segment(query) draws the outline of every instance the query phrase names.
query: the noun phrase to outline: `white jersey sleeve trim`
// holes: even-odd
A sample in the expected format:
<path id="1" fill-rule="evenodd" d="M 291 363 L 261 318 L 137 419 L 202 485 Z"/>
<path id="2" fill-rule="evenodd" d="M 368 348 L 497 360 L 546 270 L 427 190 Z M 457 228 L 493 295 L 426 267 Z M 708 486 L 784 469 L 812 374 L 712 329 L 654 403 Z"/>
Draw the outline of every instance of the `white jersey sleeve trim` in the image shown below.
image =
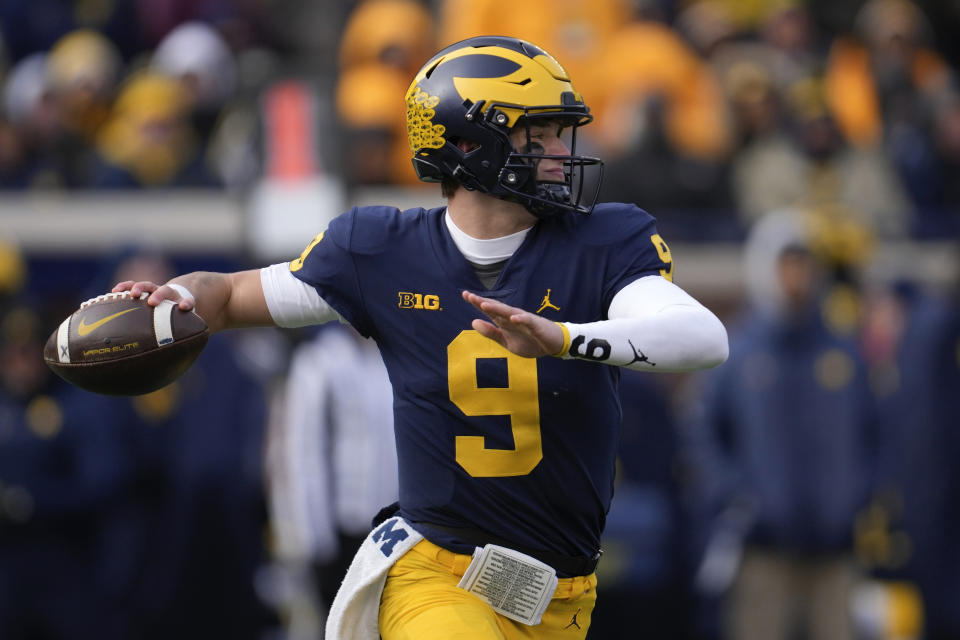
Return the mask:
<path id="1" fill-rule="evenodd" d="M 293 276 L 289 269 L 289 263 L 279 263 L 260 269 L 261 281 L 267 305 L 272 318 L 279 327 L 292 328 L 324 323 L 335 320 L 348 325 L 346 320 L 318 294 L 315 288 Z"/>
<path id="2" fill-rule="evenodd" d="M 659 276 L 647 276 L 632 282 L 615 295 L 608 310 L 608 320 L 583 324 L 563 323 L 570 333 L 570 348 L 563 358 L 577 358 L 640 370 L 656 372 L 689 371 L 717 366 L 727 359 L 728 342 L 725 328 L 717 317 L 681 288 Z"/>

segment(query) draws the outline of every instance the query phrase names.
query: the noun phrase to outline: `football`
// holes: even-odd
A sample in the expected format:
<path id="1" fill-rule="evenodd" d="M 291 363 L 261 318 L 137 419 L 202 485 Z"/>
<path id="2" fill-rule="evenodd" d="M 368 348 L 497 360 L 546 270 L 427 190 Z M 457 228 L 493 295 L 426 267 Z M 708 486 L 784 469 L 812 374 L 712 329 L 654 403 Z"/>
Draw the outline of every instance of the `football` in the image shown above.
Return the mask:
<path id="1" fill-rule="evenodd" d="M 83 389 L 100 394 L 129 396 L 149 393 L 169 384 L 183 374 L 201 353 L 209 336 L 209 330 L 202 318 L 194 312 L 180 310 L 173 301 L 165 301 L 153 308 L 146 303 L 147 292 L 134 299 L 129 292 L 104 294 L 85 302 L 53 331 L 44 348 L 44 359 L 49 368 L 63 379 Z"/>

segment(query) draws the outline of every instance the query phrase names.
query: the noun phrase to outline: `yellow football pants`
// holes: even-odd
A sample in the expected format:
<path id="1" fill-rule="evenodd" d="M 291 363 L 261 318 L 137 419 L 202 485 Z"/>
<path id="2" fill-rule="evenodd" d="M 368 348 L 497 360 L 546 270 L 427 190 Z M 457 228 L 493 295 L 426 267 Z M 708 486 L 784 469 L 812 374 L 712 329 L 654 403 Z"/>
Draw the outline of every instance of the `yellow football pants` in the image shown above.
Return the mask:
<path id="1" fill-rule="evenodd" d="M 456 586 L 471 561 L 470 555 L 454 554 L 424 539 L 396 562 L 389 572 L 381 600 L 379 616 L 380 633 L 383 640 L 584 640 L 589 626 L 596 599 L 596 574 L 560 580 L 554 595 L 538 626 L 528 626 L 498 614 L 478 597 Z"/>

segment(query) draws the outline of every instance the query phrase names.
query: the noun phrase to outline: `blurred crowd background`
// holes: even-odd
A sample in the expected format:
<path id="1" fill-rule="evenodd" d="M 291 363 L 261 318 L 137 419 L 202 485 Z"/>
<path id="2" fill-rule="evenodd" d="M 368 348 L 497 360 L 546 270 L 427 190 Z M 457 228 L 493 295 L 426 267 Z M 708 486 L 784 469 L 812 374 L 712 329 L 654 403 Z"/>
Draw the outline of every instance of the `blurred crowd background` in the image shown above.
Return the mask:
<path id="1" fill-rule="evenodd" d="M 607 162 L 600 199 L 634 202 L 653 213 L 677 260 L 676 281 L 719 313 L 731 334 L 731 359 L 715 371 L 697 375 L 623 373 L 623 430 L 616 491 L 599 571 L 601 596 L 590 638 L 939 640 L 960 637 L 960 263 L 960 4 L 939 0 L 530 0 L 506 4 L 489 0 L 1 0 L 0 5 L 0 219 L 19 230 L 33 200 L 54 198 L 68 219 L 75 201 L 116 193 L 131 210 L 115 224 L 155 229 L 164 221 L 138 219 L 137 203 L 203 192 L 260 214 L 253 237 L 310 218 L 304 212 L 363 202 L 439 204 L 439 191 L 418 186 L 409 158 L 403 96 L 416 70 L 438 48 L 476 34 L 512 35 L 538 43 L 562 61 L 596 117 L 577 144 Z M 396 494 L 388 382 L 372 346 L 341 327 L 294 331 L 254 330 L 217 335 L 184 378 L 156 393 L 134 398 L 99 397 L 68 387 L 48 371 L 40 358 L 45 338 L 79 303 L 128 278 L 162 281 L 184 270 L 259 267 L 268 251 L 248 243 L 205 249 L 142 241 L 100 251 L 39 248 L 0 225 L 0 639 L 316 638 L 343 569 L 376 510 Z M 736 260 L 736 286 L 714 286 L 712 255 Z M 38 232 L 70 242 L 69 220 Z M 311 229 L 284 256 L 293 257 L 318 229 Z"/>

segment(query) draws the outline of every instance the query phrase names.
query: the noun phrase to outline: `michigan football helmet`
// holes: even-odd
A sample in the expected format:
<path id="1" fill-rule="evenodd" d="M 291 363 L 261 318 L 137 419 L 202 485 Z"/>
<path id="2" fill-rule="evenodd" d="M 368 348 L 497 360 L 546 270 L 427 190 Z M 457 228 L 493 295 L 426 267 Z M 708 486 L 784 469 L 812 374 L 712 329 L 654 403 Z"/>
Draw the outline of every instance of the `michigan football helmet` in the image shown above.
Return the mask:
<path id="1" fill-rule="evenodd" d="M 576 155 L 576 129 L 593 119 L 580 94 L 574 89 L 566 71 L 552 56 L 533 44 L 511 37 L 473 37 L 443 49 L 427 62 L 413 80 L 406 95 L 408 137 L 417 174 L 421 181 L 438 182 L 451 178 L 467 189 L 480 191 L 502 199 L 518 202 L 537 216 L 548 216 L 562 210 L 590 214 L 596 201 L 603 172 L 600 159 Z M 543 155 L 543 148 L 530 140 L 530 125 L 544 121 L 557 122 L 569 132 L 568 147 L 571 155 Z M 563 161 L 564 181 L 537 181 L 537 162 L 545 158 Z M 517 149 L 511 142 L 510 133 L 516 127 L 527 128 L 527 144 Z M 584 167 L 597 166 L 596 180 L 585 182 Z M 584 197 L 585 188 L 592 192 L 592 197 Z"/>

